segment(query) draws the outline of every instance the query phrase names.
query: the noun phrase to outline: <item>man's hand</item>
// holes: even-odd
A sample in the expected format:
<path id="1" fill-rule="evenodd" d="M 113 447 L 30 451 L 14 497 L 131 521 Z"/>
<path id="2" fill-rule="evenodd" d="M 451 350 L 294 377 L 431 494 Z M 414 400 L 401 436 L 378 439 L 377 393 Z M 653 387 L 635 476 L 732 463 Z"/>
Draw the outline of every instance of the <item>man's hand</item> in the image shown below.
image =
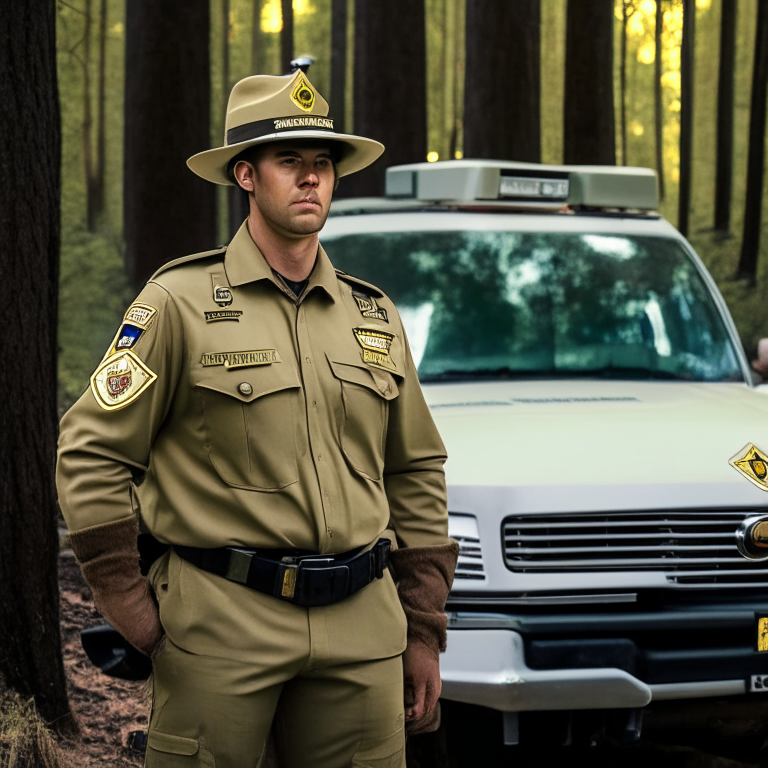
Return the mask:
<path id="1" fill-rule="evenodd" d="M 441 682 L 438 658 L 433 650 L 420 642 L 410 642 L 403 655 L 405 702 L 405 710 L 407 729 L 410 733 L 429 731 L 437 717 L 436 707 L 441 690 Z"/>

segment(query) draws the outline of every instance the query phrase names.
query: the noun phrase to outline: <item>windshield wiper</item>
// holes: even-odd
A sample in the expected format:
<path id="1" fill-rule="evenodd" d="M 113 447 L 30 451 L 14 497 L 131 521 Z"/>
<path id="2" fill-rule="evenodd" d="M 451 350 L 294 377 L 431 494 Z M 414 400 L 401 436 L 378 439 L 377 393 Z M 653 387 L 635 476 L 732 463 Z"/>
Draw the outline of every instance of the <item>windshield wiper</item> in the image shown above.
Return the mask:
<path id="1" fill-rule="evenodd" d="M 661 370 L 639 367 L 628 367 L 606 366 L 601 368 L 589 369 L 559 369 L 517 370 L 506 367 L 491 369 L 451 369 L 419 378 L 422 383 L 438 382 L 484 380 L 554 379 L 583 378 L 601 378 L 631 380 L 680 380 L 691 381 L 692 377 Z"/>

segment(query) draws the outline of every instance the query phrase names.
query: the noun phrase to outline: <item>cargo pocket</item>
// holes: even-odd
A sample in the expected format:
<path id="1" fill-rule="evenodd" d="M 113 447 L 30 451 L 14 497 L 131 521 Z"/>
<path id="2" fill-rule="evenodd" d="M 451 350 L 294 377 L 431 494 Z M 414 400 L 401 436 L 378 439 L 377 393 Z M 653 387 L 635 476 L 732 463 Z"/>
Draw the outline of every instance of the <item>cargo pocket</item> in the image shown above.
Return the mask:
<path id="1" fill-rule="evenodd" d="M 196 387 L 202 399 L 209 460 L 220 477 L 231 486 L 249 490 L 276 491 L 298 481 L 296 426 L 298 415 L 299 383 L 295 372 L 284 363 L 256 368 L 232 371 L 196 382 Z"/>
<path id="2" fill-rule="evenodd" d="M 196 739 L 150 730 L 148 736 L 145 768 L 191 768 L 196 767 L 215 768 L 215 760 L 213 754 Z"/>
<path id="3" fill-rule="evenodd" d="M 347 461 L 357 472 L 370 479 L 377 481 L 381 479 L 384 466 L 384 455 L 389 402 L 398 396 L 399 392 L 395 377 L 388 372 L 370 368 L 362 363 L 358 364 L 334 361 L 328 360 L 335 377 L 341 382 L 342 394 L 342 409 L 340 429 L 340 444 Z"/>

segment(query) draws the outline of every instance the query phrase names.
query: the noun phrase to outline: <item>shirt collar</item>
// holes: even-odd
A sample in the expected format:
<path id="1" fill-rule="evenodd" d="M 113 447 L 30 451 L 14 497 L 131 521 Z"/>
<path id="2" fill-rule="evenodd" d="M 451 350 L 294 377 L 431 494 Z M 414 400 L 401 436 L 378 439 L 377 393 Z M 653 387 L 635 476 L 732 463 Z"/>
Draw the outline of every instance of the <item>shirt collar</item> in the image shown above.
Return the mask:
<path id="1" fill-rule="evenodd" d="M 230 286 L 235 287 L 251 282 L 268 280 L 279 286 L 272 269 L 251 237 L 246 220 L 241 226 L 228 246 L 225 258 L 225 269 Z M 315 288 L 322 288 L 335 301 L 339 296 L 337 275 L 334 268 L 323 248 L 319 245 L 317 258 L 304 294 L 304 298 Z"/>

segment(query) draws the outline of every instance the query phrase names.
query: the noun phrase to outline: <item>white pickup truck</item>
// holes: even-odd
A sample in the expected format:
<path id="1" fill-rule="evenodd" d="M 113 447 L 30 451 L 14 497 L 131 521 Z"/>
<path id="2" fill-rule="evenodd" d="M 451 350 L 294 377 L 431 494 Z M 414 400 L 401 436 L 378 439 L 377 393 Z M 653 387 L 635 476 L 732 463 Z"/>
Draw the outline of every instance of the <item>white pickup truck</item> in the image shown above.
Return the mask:
<path id="1" fill-rule="evenodd" d="M 481 707 L 501 743 L 525 743 L 525 712 L 551 713 L 551 738 L 567 744 L 574 724 L 587 711 L 609 714 L 626 731 L 638 734 L 643 709 L 653 701 L 722 696 L 756 696 L 768 687 L 768 653 L 763 634 L 768 616 L 768 569 L 760 554 L 742 557 L 736 542 L 768 513 L 768 497 L 759 486 L 760 463 L 750 479 L 728 463 L 750 443 L 768 450 L 768 397 L 758 389 L 725 303 L 699 257 L 678 231 L 657 214 L 655 173 L 639 168 L 545 166 L 497 161 L 454 161 L 389 168 L 386 197 L 335 202 L 321 239 L 336 267 L 382 287 L 400 309 L 427 399 L 448 450 L 447 472 L 451 533 L 462 547 L 449 607 L 449 641 L 442 665 L 444 706 Z"/>

